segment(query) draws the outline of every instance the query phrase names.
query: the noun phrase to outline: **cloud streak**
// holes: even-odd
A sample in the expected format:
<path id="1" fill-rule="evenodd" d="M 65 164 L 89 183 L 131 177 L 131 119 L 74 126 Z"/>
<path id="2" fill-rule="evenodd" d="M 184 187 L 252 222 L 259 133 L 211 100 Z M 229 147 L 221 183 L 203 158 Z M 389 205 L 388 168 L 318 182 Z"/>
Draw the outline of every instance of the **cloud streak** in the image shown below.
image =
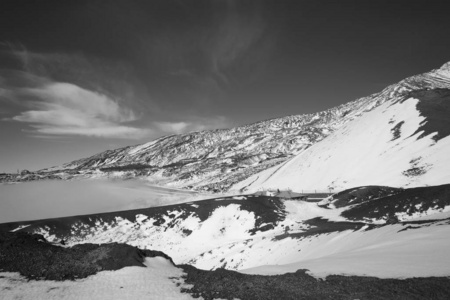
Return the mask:
<path id="1" fill-rule="evenodd" d="M 127 139 L 140 139 L 152 134 L 152 130 L 136 125 L 141 116 L 136 114 L 130 106 L 135 99 L 131 86 L 117 75 L 103 76 L 103 84 L 97 80 L 90 80 L 103 74 L 108 67 L 100 63 L 91 64 L 85 57 L 80 56 L 57 54 L 43 54 L 31 53 L 24 49 L 19 51 L 10 51 L 9 55 L 19 60 L 22 65 L 22 70 L 0 70 L 0 82 L 3 86 L 0 90 L 0 99 L 3 110 L 8 111 L 3 114 L 3 121 L 13 121 L 28 124 L 31 129 L 24 130 L 36 136 L 50 135 L 55 136 L 80 136 Z M 110 86 L 117 88 L 125 87 L 123 94 L 119 95 Z M 66 72 L 64 66 L 68 67 Z M 113 65 L 110 70 L 114 69 Z"/>
<path id="2" fill-rule="evenodd" d="M 0 69 L 0 101 L 2 106 L 0 119 L 25 124 L 29 127 L 25 132 L 31 133 L 33 137 L 41 138 L 45 136 L 79 136 L 128 139 L 143 139 L 154 138 L 164 134 L 176 134 L 227 127 L 231 125 L 231 121 L 210 111 L 211 101 L 218 102 L 225 101 L 223 88 L 230 83 L 227 72 L 264 36 L 265 26 L 258 13 L 247 15 L 249 20 L 245 21 L 245 15 L 237 12 L 235 8 L 226 3 L 222 14 L 214 5 L 215 14 L 212 19 L 205 19 L 213 23 L 210 27 L 177 31 L 170 27 L 164 32 L 164 38 L 161 42 L 159 33 L 144 40 L 152 45 L 142 49 L 140 63 L 110 60 L 81 54 L 55 53 L 40 53 L 29 51 L 23 46 L 7 45 L 9 50 L 0 54 L 10 56 L 9 61 L 15 61 L 13 69 Z M 189 42 L 187 37 L 196 37 L 192 48 L 185 49 Z M 159 61 L 148 64 L 146 52 Z M 218 31 L 223 38 L 216 38 Z M 186 33 L 186 39 L 179 38 Z M 137 35 L 142 37 L 142 30 Z"/>
<path id="3" fill-rule="evenodd" d="M 30 123 L 34 133 L 57 135 L 78 135 L 100 137 L 133 138 L 141 138 L 148 133 L 146 130 L 124 125 L 121 124 L 134 121 L 138 119 L 132 110 L 120 107 L 118 103 L 112 99 L 102 94 L 87 90 L 70 83 L 50 83 L 37 88 L 28 88 L 20 89 L 16 94 L 26 98 L 32 98 L 32 101 L 28 101 L 26 105 L 28 109 L 13 117 L 12 120 L 23 122 Z"/>

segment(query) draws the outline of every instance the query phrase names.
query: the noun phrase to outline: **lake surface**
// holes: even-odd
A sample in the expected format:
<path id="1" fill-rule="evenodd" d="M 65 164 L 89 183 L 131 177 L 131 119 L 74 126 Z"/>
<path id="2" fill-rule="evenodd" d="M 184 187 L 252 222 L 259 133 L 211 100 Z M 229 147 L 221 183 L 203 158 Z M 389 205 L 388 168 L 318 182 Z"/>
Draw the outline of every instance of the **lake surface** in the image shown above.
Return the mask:
<path id="1" fill-rule="evenodd" d="M 153 186 L 142 180 L 96 180 L 56 181 L 41 181 L 12 184 L 0 184 L 0 223 L 79 215 L 151 207 L 186 202 L 214 197 L 213 195 L 201 194 L 195 192 L 179 190 Z"/>

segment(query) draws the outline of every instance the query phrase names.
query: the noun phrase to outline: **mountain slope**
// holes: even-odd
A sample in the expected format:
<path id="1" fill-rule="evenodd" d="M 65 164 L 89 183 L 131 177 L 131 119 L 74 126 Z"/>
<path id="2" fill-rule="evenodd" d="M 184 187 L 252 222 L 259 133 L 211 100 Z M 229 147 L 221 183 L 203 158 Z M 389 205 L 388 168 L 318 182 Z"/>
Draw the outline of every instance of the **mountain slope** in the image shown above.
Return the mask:
<path id="1" fill-rule="evenodd" d="M 446 63 L 442 68 L 408 78 L 388 87 L 379 93 L 353 101 L 319 113 L 284 117 L 229 129 L 206 131 L 163 137 L 145 144 L 107 151 L 57 167 L 42 170 L 37 172 L 18 175 L 0 175 L 1 181 L 19 181 L 36 180 L 49 178 L 56 179 L 107 177 L 127 178 L 132 177 L 144 177 L 152 183 L 199 190 L 220 191 L 227 190 L 233 185 L 253 175 L 287 161 L 295 155 L 300 154 L 322 140 L 327 140 L 329 135 L 349 124 L 355 122 L 386 102 L 393 103 L 403 99 L 413 91 L 442 88 L 450 88 L 450 63 Z M 389 127 L 395 132 L 401 132 L 403 126 L 399 118 L 398 122 Z M 315 188 L 327 188 L 328 182 L 313 187 Z M 426 132 L 436 128 L 425 125 Z M 446 115 L 441 115 L 440 119 L 447 120 Z M 421 126 L 419 122 L 414 124 L 417 128 Z M 388 109 L 387 103 L 383 108 Z M 239 188 L 246 186 L 241 184 Z M 426 108 L 421 110 L 426 112 Z"/>
<path id="2" fill-rule="evenodd" d="M 274 167 L 257 174 L 237 184 L 233 188 L 248 191 L 255 191 L 259 189 L 288 188 L 298 192 L 304 189 L 334 189 L 341 190 L 357 186 L 372 185 L 388 185 L 402 187 L 413 186 L 436 185 L 450 182 L 450 172 L 448 168 L 450 161 L 450 89 L 417 90 L 395 101 L 386 102 L 343 126 L 324 139 L 280 166 Z"/>

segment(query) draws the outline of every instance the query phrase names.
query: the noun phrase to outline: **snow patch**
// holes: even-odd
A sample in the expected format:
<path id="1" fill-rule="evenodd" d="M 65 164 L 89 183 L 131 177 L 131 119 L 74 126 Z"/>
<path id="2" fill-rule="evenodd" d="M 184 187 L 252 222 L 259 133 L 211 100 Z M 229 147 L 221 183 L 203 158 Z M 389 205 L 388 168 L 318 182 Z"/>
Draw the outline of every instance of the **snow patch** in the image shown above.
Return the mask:
<path id="1" fill-rule="evenodd" d="M 182 270 L 172 265 L 167 259 L 160 257 L 146 258 L 144 263 L 147 267 L 128 267 L 115 271 L 103 271 L 84 279 L 72 281 L 44 281 L 28 280 L 17 273 L 0 273 L 0 287 L 2 299 L 148 299 L 149 295 L 152 299 L 195 299 L 188 294 L 181 293 L 181 288 L 188 287 L 180 276 L 184 275 Z"/>
<path id="2" fill-rule="evenodd" d="M 284 263 L 287 259 L 280 259 L 279 266 L 269 262 L 267 266 L 262 266 L 239 271 L 248 274 L 259 274 L 264 275 L 283 274 L 289 272 L 294 272 L 299 269 L 309 269 L 312 275 L 318 277 L 324 277 L 331 274 L 339 274 L 365 276 L 374 276 L 382 278 L 397 278 L 443 276 L 450 276 L 450 261 L 448 257 L 450 226 L 426 226 L 415 229 L 406 230 L 404 225 L 392 225 L 369 231 L 360 230 L 352 233 L 347 231 L 337 234 L 332 234 L 319 237 L 321 243 L 313 242 L 306 249 L 302 249 L 297 255 L 297 261 L 291 256 L 292 263 Z M 310 253 L 301 255 L 305 250 Z M 312 248 L 313 244 L 321 246 Z"/>

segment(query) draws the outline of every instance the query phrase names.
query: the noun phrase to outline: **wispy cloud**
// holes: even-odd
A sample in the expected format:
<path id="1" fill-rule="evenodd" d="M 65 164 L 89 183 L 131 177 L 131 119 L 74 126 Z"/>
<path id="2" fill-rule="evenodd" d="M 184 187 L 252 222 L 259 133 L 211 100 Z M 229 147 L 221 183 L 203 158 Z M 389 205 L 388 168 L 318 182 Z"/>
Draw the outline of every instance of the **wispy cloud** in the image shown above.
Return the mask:
<path id="1" fill-rule="evenodd" d="M 83 56 L 56 54 L 40 54 L 30 52 L 24 49 L 10 51 L 9 55 L 21 63 L 21 69 L 0 70 L 0 82 L 2 86 L 0 90 L 0 100 L 3 113 L 2 119 L 8 121 L 14 121 L 28 124 L 30 129 L 25 130 L 37 137 L 48 136 L 83 136 L 113 138 L 140 139 L 152 133 L 151 129 L 135 126 L 142 114 L 138 114 L 130 107 L 135 99 L 132 88 L 125 78 L 121 78 L 117 75 L 107 76 L 107 70 L 111 71 L 116 67 L 108 67 L 101 63 L 92 63 Z M 120 93 L 116 92 L 121 88 Z"/>
<path id="2" fill-rule="evenodd" d="M 1 119 L 5 121 L 13 121 L 28 124 L 30 128 L 24 131 L 31 133 L 33 137 L 40 138 L 77 135 L 82 136 L 112 138 L 139 139 L 154 137 L 165 134 L 180 134 L 190 132 L 229 127 L 233 125 L 229 119 L 223 116 L 204 117 L 191 114 L 176 117 L 172 116 L 175 121 L 152 121 L 144 127 L 130 125 L 139 123 L 141 115 L 137 115 L 132 109 L 127 107 L 125 101 L 120 101 L 111 96 L 84 88 L 72 83 L 58 82 L 25 72 L 14 72 L 14 76 L 9 76 L 9 80 L 15 76 L 14 84 L 7 82 L 8 87 L 1 90 L 0 98 L 5 97 L 3 103 L 13 103 L 18 107 L 17 112 Z"/>
<path id="3" fill-rule="evenodd" d="M 9 50 L 0 54 L 9 55 L 10 61 L 15 60 L 14 68 L 0 70 L 0 119 L 24 124 L 28 127 L 23 130 L 35 138 L 73 136 L 136 139 L 152 138 L 165 134 L 176 134 L 228 127 L 232 125 L 229 119 L 211 114 L 208 107 L 211 101 L 221 101 L 221 85 L 227 84 L 226 70 L 261 37 L 264 30 L 260 20 L 253 15 L 251 23 L 242 25 L 244 34 L 240 34 L 238 29 L 244 18 L 231 9 L 214 25 L 213 34 L 217 31 L 223 32 L 224 39 L 216 39 L 209 36 L 208 31 L 202 33 L 194 48 L 186 52 L 179 50 L 189 43 L 183 40 L 178 47 L 171 43 L 178 39 L 178 35 L 173 36 L 162 44 L 167 51 L 154 51 L 153 46 L 147 49 L 163 62 L 163 67 L 158 72 L 157 76 L 150 76 L 157 63 L 145 64 L 144 70 L 135 71 L 133 64 L 107 60 L 79 54 L 55 53 L 36 53 L 25 48 L 8 45 Z M 190 65 L 191 55 L 198 52 L 202 54 Z M 152 37 L 150 41 L 157 41 L 159 37 Z M 179 56 L 180 60 L 174 59 Z"/>
<path id="4" fill-rule="evenodd" d="M 22 98 L 34 99 L 25 103 L 27 109 L 19 114 L 11 118 L 14 121 L 30 123 L 34 133 L 56 135 L 77 135 L 101 137 L 132 138 L 141 138 L 148 134 L 148 130 L 125 125 L 123 123 L 135 121 L 137 118 L 132 110 L 120 107 L 118 103 L 105 95 L 90 91 L 69 83 L 50 83 L 37 88 L 23 88 L 16 91 L 16 95 Z"/>

